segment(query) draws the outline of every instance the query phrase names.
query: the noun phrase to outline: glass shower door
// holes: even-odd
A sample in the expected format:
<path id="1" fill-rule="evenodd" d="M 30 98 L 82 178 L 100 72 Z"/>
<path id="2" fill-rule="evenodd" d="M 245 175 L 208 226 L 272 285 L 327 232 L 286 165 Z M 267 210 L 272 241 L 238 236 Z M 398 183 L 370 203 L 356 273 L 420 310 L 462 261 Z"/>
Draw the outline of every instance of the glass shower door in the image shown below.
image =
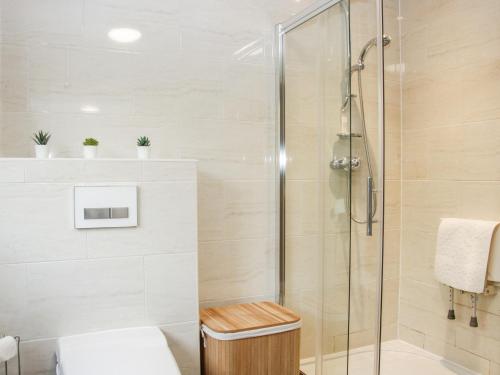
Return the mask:
<path id="1" fill-rule="evenodd" d="M 280 134 L 281 216 L 280 228 L 281 248 L 281 295 L 283 304 L 298 312 L 302 318 L 301 357 L 302 371 L 308 375 L 333 374 L 347 374 L 348 325 L 349 316 L 350 218 L 349 212 L 351 161 L 350 99 L 350 72 L 348 12 L 348 2 L 331 1 L 299 18 L 280 26 L 280 68 L 281 130 Z"/>

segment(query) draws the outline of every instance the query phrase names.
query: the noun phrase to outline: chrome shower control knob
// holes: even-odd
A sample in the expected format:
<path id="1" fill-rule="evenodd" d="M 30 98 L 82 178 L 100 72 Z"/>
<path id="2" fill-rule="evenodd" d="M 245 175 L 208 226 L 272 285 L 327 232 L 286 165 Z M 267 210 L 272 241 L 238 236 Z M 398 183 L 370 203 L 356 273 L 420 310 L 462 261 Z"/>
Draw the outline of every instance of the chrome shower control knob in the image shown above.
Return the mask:
<path id="1" fill-rule="evenodd" d="M 354 170 L 358 169 L 361 165 L 361 159 L 358 157 L 353 157 L 351 160 L 351 169 Z"/>
<path id="2" fill-rule="evenodd" d="M 361 161 L 359 157 L 354 157 L 349 161 L 349 157 L 344 157 L 342 158 L 335 158 L 331 161 L 330 165 L 331 169 L 336 170 L 340 170 L 349 171 L 350 169 L 354 170 L 358 169 L 361 165 Z"/>

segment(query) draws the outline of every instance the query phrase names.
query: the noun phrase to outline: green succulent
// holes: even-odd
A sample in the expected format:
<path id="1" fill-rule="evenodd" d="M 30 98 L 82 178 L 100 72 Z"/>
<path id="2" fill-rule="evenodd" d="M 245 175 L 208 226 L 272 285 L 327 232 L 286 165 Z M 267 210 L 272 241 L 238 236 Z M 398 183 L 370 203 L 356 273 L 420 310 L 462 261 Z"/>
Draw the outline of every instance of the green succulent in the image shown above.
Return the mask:
<path id="1" fill-rule="evenodd" d="M 144 136 L 142 136 L 137 139 L 137 146 L 143 146 L 147 147 L 151 146 L 151 143 L 148 137 Z"/>
<path id="2" fill-rule="evenodd" d="M 97 139 L 93 138 L 86 138 L 84 142 L 83 143 L 84 146 L 98 146 L 99 143 Z"/>
<path id="3" fill-rule="evenodd" d="M 41 130 L 39 131 L 34 133 L 32 138 L 34 142 L 38 145 L 47 145 L 51 137 L 51 134 L 47 132 Z"/>

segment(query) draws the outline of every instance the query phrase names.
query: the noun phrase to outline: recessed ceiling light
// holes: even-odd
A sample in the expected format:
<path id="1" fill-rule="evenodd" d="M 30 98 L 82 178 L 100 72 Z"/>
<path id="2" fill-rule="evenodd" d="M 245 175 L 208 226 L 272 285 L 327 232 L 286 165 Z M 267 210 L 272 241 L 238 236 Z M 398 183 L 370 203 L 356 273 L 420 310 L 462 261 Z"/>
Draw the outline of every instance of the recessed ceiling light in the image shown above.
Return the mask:
<path id="1" fill-rule="evenodd" d="M 141 32 L 135 29 L 129 28 L 114 28 L 109 31 L 108 36 L 110 39 L 116 42 L 121 43 L 131 43 L 136 41 L 140 39 L 142 35 Z"/>
<path id="2" fill-rule="evenodd" d="M 100 110 L 97 106 L 91 105 L 85 105 L 80 108 L 81 112 L 93 114 L 94 113 L 98 113 Z"/>

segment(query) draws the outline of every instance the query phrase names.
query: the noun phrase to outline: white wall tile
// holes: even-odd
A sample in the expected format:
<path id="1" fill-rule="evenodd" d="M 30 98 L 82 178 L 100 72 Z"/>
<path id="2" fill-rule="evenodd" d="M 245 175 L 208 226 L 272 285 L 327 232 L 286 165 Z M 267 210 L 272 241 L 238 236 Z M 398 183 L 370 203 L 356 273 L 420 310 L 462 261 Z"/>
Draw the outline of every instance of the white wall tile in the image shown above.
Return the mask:
<path id="1" fill-rule="evenodd" d="M 25 167 L 24 163 L 20 160 L 16 160 L 6 159 L 0 158 L 0 167 L 1 171 L 0 176 L 0 183 L 24 182 L 25 178 Z"/>
<path id="2" fill-rule="evenodd" d="M 26 300 L 27 287 L 26 280 L 26 265 L 22 264 L 16 265 L 0 265 L 0 281 L 4 288 L 0 296 L 0 302 L 3 307 L 0 311 L 0 331 L 4 333 L 8 332 L 14 335 L 20 335 L 23 328 L 23 321 L 26 316 L 26 311 L 27 307 Z"/>
<path id="3" fill-rule="evenodd" d="M 168 340 L 168 344 L 174 355 L 180 367 L 199 372 L 200 366 L 199 354 L 200 348 L 200 338 L 199 321 L 194 322 L 163 326 L 161 328 Z"/>
<path id="4" fill-rule="evenodd" d="M 243 296 L 253 296 L 265 294 L 269 295 L 274 293 L 274 264 L 275 260 L 274 243 L 265 238 L 253 239 L 231 241 L 200 242 L 200 301 L 237 299 Z"/>
<path id="5" fill-rule="evenodd" d="M 84 169 L 84 161 L 66 160 L 61 159 L 59 160 L 33 160 L 26 163 L 26 182 L 33 183 L 46 183 L 51 182 L 55 183 L 72 182 L 74 183 L 81 182 Z"/>
<path id="6" fill-rule="evenodd" d="M 56 339 L 48 339 L 46 340 L 21 341 L 21 347 L 22 363 L 21 361 L 22 373 L 25 375 L 52 375 L 55 373 L 56 361 Z M 9 373 L 14 372 L 11 369 Z"/>
<path id="7" fill-rule="evenodd" d="M 64 184 L 0 184 L 0 194 L 4 199 L 3 208 L 0 212 L 0 242 L 2 250 L 0 254 L 0 263 L 36 262 L 53 260 L 76 259 L 86 258 L 85 233 L 74 229 L 73 218 L 73 186 Z"/>
<path id="8" fill-rule="evenodd" d="M 142 173 L 142 165 L 141 161 L 104 160 L 94 159 L 96 160 L 86 160 L 83 169 L 83 175 L 81 178 L 81 182 L 94 182 L 98 183 L 113 182 L 127 182 L 140 181 Z"/>
<path id="9" fill-rule="evenodd" d="M 143 261 L 141 257 L 98 260 L 60 262 L 31 264 L 27 265 L 26 288 L 26 304 L 31 307 L 24 315 L 22 334 L 26 339 L 69 335 L 99 330 L 140 325 L 144 322 L 144 284 Z"/>
<path id="10" fill-rule="evenodd" d="M 147 256 L 144 258 L 147 320 L 149 324 L 160 325 L 170 322 L 197 321 L 198 317 L 197 268 L 197 253 L 188 253 L 186 254 L 175 254 Z"/>
<path id="11" fill-rule="evenodd" d="M 197 169 L 196 162 L 192 162 L 188 161 L 184 162 L 174 162 L 156 161 L 152 160 L 143 163 L 142 170 L 142 180 L 148 182 L 188 181 L 196 181 L 197 175 Z"/>

